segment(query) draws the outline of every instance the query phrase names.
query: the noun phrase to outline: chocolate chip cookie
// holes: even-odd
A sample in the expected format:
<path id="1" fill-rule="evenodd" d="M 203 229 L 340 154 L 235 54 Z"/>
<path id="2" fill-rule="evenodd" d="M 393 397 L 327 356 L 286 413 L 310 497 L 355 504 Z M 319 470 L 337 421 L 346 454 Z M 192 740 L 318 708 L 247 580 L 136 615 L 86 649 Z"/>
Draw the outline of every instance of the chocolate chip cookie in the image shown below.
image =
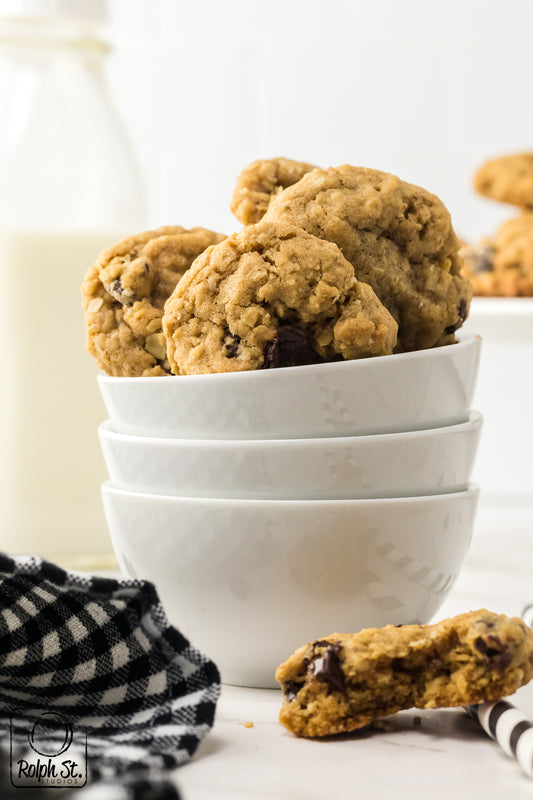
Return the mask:
<path id="1" fill-rule="evenodd" d="M 82 296 L 87 328 L 87 346 L 100 368 L 110 375 L 121 376 L 147 376 L 166 375 L 170 372 L 162 326 L 163 305 L 178 282 L 197 256 L 210 246 L 223 240 L 225 236 L 200 227 L 187 230 L 178 226 L 168 226 L 129 237 L 102 253 L 94 265 L 89 268 L 82 286 Z"/>
<path id="2" fill-rule="evenodd" d="M 244 169 L 238 177 L 231 203 L 231 209 L 239 221 L 246 225 L 259 222 L 266 212 L 273 196 L 300 180 L 302 176 L 316 167 L 312 165 L 280 157 L 276 158 L 256 161 Z"/>
<path id="3" fill-rule="evenodd" d="M 520 207 L 533 209 L 533 153 L 520 153 L 500 157 L 488 161 L 479 168 L 474 177 L 474 187 L 479 194 L 498 201 L 512 204 Z"/>
<path id="4" fill-rule="evenodd" d="M 525 212 L 505 222 L 494 237 L 485 239 L 477 244 L 465 246 L 460 252 L 465 262 L 465 271 L 473 284 L 474 294 L 480 296 L 529 297 L 533 296 L 533 212 Z"/>
<path id="5" fill-rule="evenodd" d="M 264 220 L 293 224 L 316 236 L 336 244 L 353 267 L 356 278 L 370 285 L 398 323 L 398 351 L 416 350 L 453 342 L 455 331 L 460 328 L 468 314 L 472 291 L 470 283 L 461 272 L 462 260 L 458 255 L 459 243 L 453 229 L 448 211 L 437 197 L 392 175 L 371 169 L 346 165 L 337 168 L 315 169 L 272 199 Z"/>
<path id="6" fill-rule="evenodd" d="M 519 619 L 481 610 L 463 614 L 432 625 L 412 625 L 365 629 L 356 634 L 332 634 L 301 647 L 275 672 L 285 694 L 279 720 L 287 729 L 299 736 L 317 737 L 355 730 L 375 720 L 403 709 L 452 707 L 493 700 L 513 693 L 533 678 L 533 631 Z"/>
<path id="7" fill-rule="evenodd" d="M 214 373 L 300 365 L 324 361 L 351 359 L 392 353 L 396 342 L 397 324 L 370 287 L 355 278 L 353 268 L 336 246 L 291 225 L 261 222 L 247 227 L 201 255 L 181 280 L 165 305 L 163 324 L 171 370 L 178 374 Z"/>

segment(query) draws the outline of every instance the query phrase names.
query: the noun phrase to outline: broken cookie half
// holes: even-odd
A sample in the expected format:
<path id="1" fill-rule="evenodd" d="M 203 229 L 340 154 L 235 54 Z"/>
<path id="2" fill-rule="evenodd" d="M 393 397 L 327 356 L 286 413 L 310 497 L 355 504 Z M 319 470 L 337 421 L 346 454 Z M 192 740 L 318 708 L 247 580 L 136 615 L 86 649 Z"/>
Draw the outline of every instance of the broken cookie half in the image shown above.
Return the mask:
<path id="1" fill-rule="evenodd" d="M 365 629 L 355 634 L 335 633 L 300 647 L 275 673 L 284 693 L 284 700 L 280 715 L 280 723 L 299 737 L 318 737 L 356 730 L 373 721 L 403 709 L 453 707 L 494 700 L 513 693 L 533 678 L 533 631 L 519 619 L 481 610 L 446 619 L 433 625 L 407 625 Z"/>

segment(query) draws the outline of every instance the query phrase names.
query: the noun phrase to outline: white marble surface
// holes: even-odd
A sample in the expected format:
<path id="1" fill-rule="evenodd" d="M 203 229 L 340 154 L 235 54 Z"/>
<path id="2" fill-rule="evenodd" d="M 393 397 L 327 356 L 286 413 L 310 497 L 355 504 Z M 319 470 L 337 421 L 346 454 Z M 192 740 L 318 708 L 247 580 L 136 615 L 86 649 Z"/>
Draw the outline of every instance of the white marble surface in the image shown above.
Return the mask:
<path id="1" fill-rule="evenodd" d="M 479 797 L 484 800 L 532 798 L 533 784 L 463 710 L 407 711 L 390 718 L 391 730 L 366 730 L 322 741 L 298 739 L 283 729 L 277 720 L 282 694 L 276 690 L 262 690 L 223 686 L 213 730 L 200 746 L 192 761 L 175 771 L 175 779 L 184 800 L 275 800 L 319 800 L 340 797 L 379 800 L 392 797 L 433 799 Z M 508 498 L 500 503 L 482 495 L 470 552 L 463 571 L 438 618 L 485 606 L 500 613 L 519 614 L 525 604 L 533 600 L 533 505 Z M 533 720 L 533 684 L 521 689 L 511 701 Z"/>

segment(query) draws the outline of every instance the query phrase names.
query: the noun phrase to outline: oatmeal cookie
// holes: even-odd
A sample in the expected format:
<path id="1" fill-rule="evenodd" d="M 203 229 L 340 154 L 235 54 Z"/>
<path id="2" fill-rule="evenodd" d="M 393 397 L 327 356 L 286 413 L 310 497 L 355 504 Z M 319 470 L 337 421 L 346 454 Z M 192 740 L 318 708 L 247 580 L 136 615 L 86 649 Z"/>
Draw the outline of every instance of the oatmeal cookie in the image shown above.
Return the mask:
<path id="1" fill-rule="evenodd" d="M 285 692 L 279 721 L 297 736 L 317 737 L 352 731 L 380 718 L 404 709 L 452 707 L 494 700 L 512 693 L 533 678 L 533 631 L 518 619 L 483 610 L 463 614 L 432 625 L 412 625 L 365 629 L 356 634 L 335 633 L 301 647 L 276 671 L 276 678 Z"/>
<path id="2" fill-rule="evenodd" d="M 484 239 L 478 244 L 466 246 L 460 251 L 465 263 L 465 271 L 473 285 L 474 294 L 478 296 L 529 297 L 533 296 L 533 212 L 526 211 L 504 223 L 492 239 Z"/>
<path id="3" fill-rule="evenodd" d="M 367 168 L 346 165 L 336 168 L 316 169 L 305 175 L 295 184 L 274 197 L 265 218 L 270 221 L 287 222 L 302 228 L 314 235 L 337 244 L 354 269 L 356 278 L 370 285 L 398 323 L 398 351 L 416 350 L 453 342 L 455 331 L 462 325 L 468 314 L 471 296 L 471 284 L 461 273 L 462 260 L 458 256 L 459 242 L 454 232 L 448 211 L 437 197 L 392 175 Z"/>
<path id="4" fill-rule="evenodd" d="M 526 211 L 516 217 L 504 222 L 496 234 L 494 252 L 494 273 L 499 276 L 505 296 L 533 296 L 533 212 Z"/>
<path id="5" fill-rule="evenodd" d="M 256 161 L 244 169 L 238 177 L 230 207 L 237 219 L 245 225 L 252 224 L 259 222 L 266 212 L 273 196 L 300 180 L 303 175 L 314 169 L 313 165 L 280 157 L 276 158 Z"/>
<path id="6" fill-rule="evenodd" d="M 473 289 L 473 295 L 479 296 L 496 294 L 496 284 L 494 280 L 494 240 L 486 238 L 477 243 L 462 243 L 459 254 L 463 260 L 463 271 L 465 275 L 471 282 Z"/>
<path id="7" fill-rule="evenodd" d="M 181 374 L 241 371 L 306 364 L 322 361 L 358 358 L 392 353 L 396 341 L 397 325 L 370 287 L 355 278 L 353 268 L 334 244 L 326 242 L 290 225 L 260 222 L 243 230 L 201 255 L 182 279 L 165 305 L 163 324 L 171 370 Z"/>
<path id="8" fill-rule="evenodd" d="M 494 271 L 494 259 L 495 243 L 493 239 L 486 237 L 476 244 L 462 242 L 459 254 L 463 259 L 463 273 L 470 279 L 483 273 Z"/>
<path id="9" fill-rule="evenodd" d="M 533 209 L 533 153 L 520 153 L 500 157 L 488 161 L 479 168 L 474 177 L 474 187 L 478 193 L 489 198 L 521 207 Z"/>
<path id="10" fill-rule="evenodd" d="M 110 375 L 121 376 L 148 376 L 165 375 L 170 373 L 162 327 L 163 306 L 178 282 L 197 256 L 210 246 L 223 240 L 225 236 L 199 227 L 187 230 L 178 226 L 167 226 L 127 238 L 102 253 L 86 274 L 82 287 L 82 296 L 87 328 L 87 346 L 100 368 Z"/>

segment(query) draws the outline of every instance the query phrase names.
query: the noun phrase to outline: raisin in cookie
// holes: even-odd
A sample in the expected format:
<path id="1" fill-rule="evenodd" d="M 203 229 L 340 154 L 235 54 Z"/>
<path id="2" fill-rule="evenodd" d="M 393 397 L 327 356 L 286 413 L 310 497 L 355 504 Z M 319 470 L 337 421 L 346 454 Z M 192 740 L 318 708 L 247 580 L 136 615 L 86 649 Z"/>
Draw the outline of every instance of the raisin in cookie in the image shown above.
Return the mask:
<path id="1" fill-rule="evenodd" d="M 82 294 L 87 330 L 87 346 L 100 368 L 110 375 L 121 376 L 146 376 L 165 375 L 170 373 L 162 327 L 163 306 L 179 280 L 197 256 L 210 246 L 224 240 L 224 236 L 199 227 L 187 230 L 177 226 L 168 226 L 127 238 L 102 253 L 95 264 L 87 272 L 82 287 Z"/>
<path id="2" fill-rule="evenodd" d="M 514 692 L 533 678 L 533 632 L 519 619 L 480 610 L 463 614 L 432 625 L 412 625 L 365 629 L 356 634 L 333 634 L 299 648 L 276 672 L 276 678 L 283 688 L 284 699 L 279 722 L 298 736 L 317 737 L 355 730 L 375 720 L 403 709 L 449 707 L 494 700 Z"/>
<path id="3" fill-rule="evenodd" d="M 488 161 L 479 168 L 474 177 L 474 187 L 479 194 L 498 201 L 515 205 L 524 208 L 533 208 L 533 153 L 520 153 L 500 157 Z"/>
<path id="4" fill-rule="evenodd" d="M 292 366 L 330 360 L 351 359 L 392 353 L 396 340 L 396 323 L 369 286 L 356 280 L 352 267 L 335 245 L 312 236 L 293 226 L 261 222 L 243 229 L 201 255 L 182 279 L 165 305 L 163 324 L 171 370 L 180 374 L 242 371 L 270 367 Z"/>
<path id="5" fill-rule="evenodd" d="M 312 165 L 283 158 L 274 158 L 254 162 L 244 169 L 238 177 L 231 203 L 231 209 L 239 221 L 246 225 L 259 222 L 266 212 L 273 196 L 284 189 L 299 181 L 302 176 L 316 168 Z"/>
<path id="6" fill-rule="evenodd" d="M 398 323 L 398 352 L 421 349 L 455 341 L 454 333 L 467 317 L 471 296 L 471 284 L 461 273 L 462 260 L 458 256 L 459 242 L 454 232 L 448 211 L 437 197 L 392 175 L 370 169 L 345 165 L 337 168 L 316 169 L 305 175 L 295 184 L 273 198 L 264 219 L 297 225 L 314 235 L 337 244 L 354 269 L 356 278 L 370 285 Z"/>

